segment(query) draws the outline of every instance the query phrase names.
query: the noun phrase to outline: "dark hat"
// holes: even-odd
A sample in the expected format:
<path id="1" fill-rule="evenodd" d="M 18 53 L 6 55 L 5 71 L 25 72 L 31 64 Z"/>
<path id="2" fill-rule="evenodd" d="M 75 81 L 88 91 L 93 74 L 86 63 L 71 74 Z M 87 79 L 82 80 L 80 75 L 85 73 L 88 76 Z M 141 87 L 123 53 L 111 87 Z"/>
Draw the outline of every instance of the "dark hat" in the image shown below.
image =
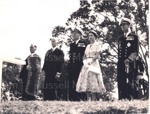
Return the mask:
<path id="1" fill-rule="evenodd" d="M 131 25 L 131 20 L 127 18 L 123 18 L 120 24 L 120 25 L 124 24 L 128 24 Z"/>
<path id="2" fill-rule="evenodd" d="M 96 31 L 92 30 L 90 31 L 89 32 L 89 33 L 93 33 L 96 38 L 98 37 L 98 35 Z"/>

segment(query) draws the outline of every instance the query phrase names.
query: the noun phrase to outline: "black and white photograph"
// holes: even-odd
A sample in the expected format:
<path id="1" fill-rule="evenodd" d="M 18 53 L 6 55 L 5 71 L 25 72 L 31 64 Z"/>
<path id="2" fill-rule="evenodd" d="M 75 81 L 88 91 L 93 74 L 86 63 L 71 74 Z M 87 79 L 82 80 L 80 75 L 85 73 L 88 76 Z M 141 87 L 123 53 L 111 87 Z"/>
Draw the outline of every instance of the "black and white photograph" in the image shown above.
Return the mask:
<path id="1" fill-rule="evenodd" d="M 0 113 L 3 114 L 82 114 L 149 114 L 149 70 L 150 72 L 149 54 L 149 0 L 0 0 L 0 89 Z"/>

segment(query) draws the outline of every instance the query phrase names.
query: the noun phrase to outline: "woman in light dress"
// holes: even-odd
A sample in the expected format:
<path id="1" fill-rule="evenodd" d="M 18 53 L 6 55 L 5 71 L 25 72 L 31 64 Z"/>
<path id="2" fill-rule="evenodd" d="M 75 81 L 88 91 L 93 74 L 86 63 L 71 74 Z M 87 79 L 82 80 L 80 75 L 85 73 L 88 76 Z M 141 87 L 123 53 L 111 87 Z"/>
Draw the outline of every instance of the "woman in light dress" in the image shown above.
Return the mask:
<path id="1" fill-rule="evenodd" d="M 96 99 L 96 94 L 98 93 L 102 93 L 106 92 L 105 86 L 104 86 L 102 74 L 101 69 L 99 63 L 101 47 L 100 43 L 96 42 L 97 34 L 95 31 L 90 31 L 89 33 L 89 37 L 90 43 L 86 48 L 83 61 L 84 64 L 80 73 L 79 76 L 76 87 L 76 91 L 81 93 L 83 92 L 87 93 L 87 100 L 90 101 L 95 101 Z"/>

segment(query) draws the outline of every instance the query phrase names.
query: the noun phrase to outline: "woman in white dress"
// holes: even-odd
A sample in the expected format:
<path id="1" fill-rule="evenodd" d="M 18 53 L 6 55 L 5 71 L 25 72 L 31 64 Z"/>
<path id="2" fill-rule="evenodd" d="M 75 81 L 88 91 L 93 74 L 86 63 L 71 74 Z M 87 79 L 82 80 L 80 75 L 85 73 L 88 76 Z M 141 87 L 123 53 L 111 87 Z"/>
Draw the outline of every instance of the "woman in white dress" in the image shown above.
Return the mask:
<path id="1" fill-rule="evenodd" d="M 95 101 L 96 99 L 96 94 L 98 93 L 102 93 L 106 92 L 105 86 L 104 86 L 102 74 L 99 62 L 100 56 L 101 47 L 100 43 L 96 42 L 97 34 L 95 31 L 90 31 L 89 33 L 89 37 L 90 43 L 86 48 L 83 61 L 84 64 L 80 73 L 77 83 L 76 87 L 76 91 L 81 93 L 83 92 L 87 93 L 87 100 L 90 100 Z"/>

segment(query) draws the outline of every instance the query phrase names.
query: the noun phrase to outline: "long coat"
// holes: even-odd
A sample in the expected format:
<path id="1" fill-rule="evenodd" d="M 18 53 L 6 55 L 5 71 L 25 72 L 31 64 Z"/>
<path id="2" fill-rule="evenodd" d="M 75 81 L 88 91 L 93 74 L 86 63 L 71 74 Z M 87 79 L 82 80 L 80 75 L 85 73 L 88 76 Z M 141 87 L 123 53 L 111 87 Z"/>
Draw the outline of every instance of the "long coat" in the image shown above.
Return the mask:
<path id="1" fill-rule="evenodd" d="M 118 44 L 118 60 L 117 71 L 118 87 L 119 99 L 130 99 L 131 95 L 128 95 L 129 88 L 130 90 L 134 90 L 129 85 L 129 79 L 128 77 L 132 78 L 134 80 L 136 79 L 132 77 L 136 77 L 137 76 L 133 73 L 127 73 L 126 70 L 125 64 L 125 60 L 130 57 L 132 53 L 134 53 L 138 54 L 139 50 L 138 38 L 137 36 L 133 34 L 129 34 L 126 38 L 124 35 L 119 37 Z"/>
<path id="2" fill-rule="evenodd" d="M 48 50 L 45 56 L 44 64 L 42 70 L 46 71 L 45 72 L 45 76 L 44 89 L 44 100 L 56 100 L 56 96 L 55 91 L 56 90 L 59 88 L 59 82 L 55 77 L 58 71 L 60 74 L 62 71 L 63 66 L 64 62 L 64 55 L 63 51 L 57 48 L 53 51 L 51 50 L 53 49 Z"/>
<path id="3" fill-rule="evenodd" d="M 22 79 L 23 83 L 23 100 L 34 100 L 37 93 L 38 88 L 38 84 L 41 68 L 41 58 L 36 54 L 32 55 L 34 56 L 28 56 L 26 60 L 24 61 L 26 61 L 26 65 L 24 65 L 20 73 L 20 78 Z M 29 71 L 27 68 L 27 66 L 30 66 L 31 68 Z"/>

